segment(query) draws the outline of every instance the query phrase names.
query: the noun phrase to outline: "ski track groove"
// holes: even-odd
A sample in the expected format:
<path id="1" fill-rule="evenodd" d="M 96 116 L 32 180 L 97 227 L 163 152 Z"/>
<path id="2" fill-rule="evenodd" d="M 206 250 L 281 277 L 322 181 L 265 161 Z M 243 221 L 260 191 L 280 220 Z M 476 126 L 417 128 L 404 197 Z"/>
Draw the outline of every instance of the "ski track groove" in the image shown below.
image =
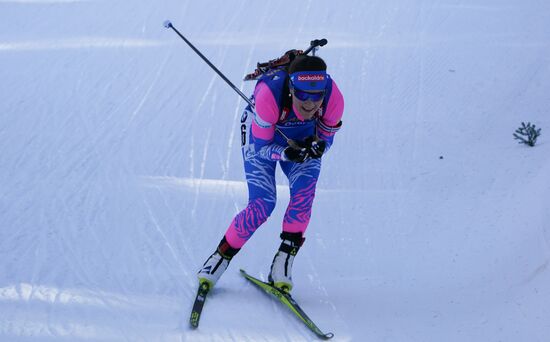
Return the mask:
<path id="1" fill-rule="evenodd" d="M 214 107 L 217 96 L 217 92 L 214 92 L 212 96 L 210 96 L 213 86 L 218 75 L 214 74 L 210 79 L 207 89 L 197 107 L 196 113 L 200 113 L 203 107 L 206 103 L 207 98 L 212 101 Z M 205 168 L 208 152 L 208 146 L 210 142 L 210 135 L 212 131 L 212 127 L 209 125 L 206 132 L 206 139 L 198 139 L 203 141 L 203 154 L 202 159 L 200 165 L 199 179 L 202 179 L 204 176 Z M 191 212 L 193 218 L 197 217 L 196 216 L 196 211 L 200 192 L 200 188 L 197 188 L 194 198 L 194 203 Z M 195 138 L 196 130 L 192 129 L 192 139 L 194 143 Z M 192 152 L 192 159 L 194 165 L 194 152 Z M 195 151 L 194 147 L 192 151 Z M 193 169 L 193 175 L 194 173 L 194 167 Z"/>
<path id="2" fill-rule="evenodd" d="M 145 103 L 149 98 L 152 91 L 157 85 L 158 82 L 166 67 L 167 63 L 171 56 L 167 54 L 157 68 L 154 74 L 152 81 L 146 83 L 150 84 L 149 85 L 146 90 L 139 103 L 132 113 L 125 128 L 122 131 L 123 134 L 125 134 L 137 115 L 142 109 Z"/>
<path id="3" fill-rule="evenodd" d="M 161 238 L 161 241 L 163 241 L 163 245 L 167 247 L 172 257 L 176 263 L 181 269 L 185 269 L 185 267 L 181 261 L 166 234 L 161 227 L 150 205 L 147 201 L 147 199 L 144 199 L 144 203 L 147 209 L 148 216 L 156 231 Z M 175 277 L 172 271 L 174 266 L 163 256 L 163 253 L 158 252 L 153 243 L 152 244 L 153 239 L 148 235 L 146 230 L 142 231 L 145 238 L 151 249 L 157 257 L 162 263 L 169 272 L 172 277 Z M 150 273 L 150 278 L 154 280 L 154 275 Z"/>
<path id="4" fill-rule="evenodd" d="M 234 146 L 235 136 L 237 132 L 240 134 L 240 117 L 244 111 L 245 108 L 248 104 L 239 96 L 237 96 L 237 101 L 233 117 L 230 133 L 227 144 L 226 157 L 226 162 L 223 168 L 222 179 L 224 180 L 228 178 L 231 162 L 231 157 Z M 256 45 L 260 38 L 261 33 L 268 18 L 271 2 L 270 0 L 268 6 L 263 6 L 264 12 L 262 15 L 263 20 L 260 21 L 260 25 L 255 32 L 254 40 L 250 44 L 250 45 L 242 73 L 243 77 L 241 80 L 239 89 L 244 93 L 244 89 L 246 85 L 246 81 L 244 81 L 244 75 L 254 70 L 257 64 L 253 62 L 254 58 L 259 58 L 253 54 L 257 51 Z M 241 204 L 235 196 L 234 192 L 230 191 L 230 195 L 235 211 L 238 212 Z M 238 158 L 237 164 L 242 165 L 242 158 Z M 251 83 L 254 81 L 248 81 Z M 238 154 L 241 155 L 242 152 Z"/>
<path id="5" fill-rule="evenodd" d="M 123 315 L 115 315 L 120 309 L 111 303 L 112 299 L 108 298 L 107 294 L 100 290 L 100 284 L 92 280 L 93 278 L 85 270 L 95 271 L 95 267 L 84 267 L 81 261 L 82 250 L 77 253 L 71 247 L 73 244 L 72 240 L 79 238 L 86 229 L 76 231 L 72 229 L 78 236 L 75 235 L 68 239 L 65 234 L 55 234 L 60 238 L 57 240 L 60 248 L 67 250 L 68 254 L 65 260 L 68 266 L 73 269 L 72 273 L 78 281 L 89 286 L 94 290 L 89 291 L 89 295 L 94 295 L 95 300 L 102 302 L 104 307 L 111 315 L 116 316 L 126 325 L 130 324 L 134 320 Z M 102 248 L 97 248 L 94 252 L 99 254 L 106 263 L 110 261 L 104 252 Z M 102 246 L 101 240 L 97 236 L 94 229 L 90 229 L 92 235 L 98 243 L 97 246 Z M 117 289 L 124 289 L 124 287 L 116 275 L 114 278 L 117 283 Z M 64 289 L 60 286 L 57 299 L 64 293 Z M 118 296 L 115 301 L 120 302 L 121 296 Z M 54 327 L 49 323 L 50 329 L 59 329 Z M 123 330 L 119 327 L 119 331 L 124 334 Z M 64 334 L 56 333 L 56 337 Z M 67 212 L 70 212 L 67 206 L 65 206 Z M 86 189 L 87 194 L 92 190 Z M 86 201 L 90 196 L 85 196 Z M 57 307 L 53 302 L 52 307 Z M 101 226 L 107 226 L 106 223 Z M 76 265 L 76 267 L 71 266 Z"/>
<path id="6" fill-rule="evenodd" d="M 223 67 L 228 55 L 230 47 L 226 44 L 220 52 L 219 62 L 213 65 L 219 64 L 216 67 L 225 75 Z M 216 115 L 226 115 L 226 111 L 224 107 L 220 113 L 216 113 L 217 103 L 216 99 L 217 97 L 217 90 L 214 94 L 215 98 L 211 101 L 210 120 L 212 122 L 216 122 Z M 239 10 L 236 10 L 229 21 L 225 23 L 225 29 L 222 29 L 222 39 L 228 35 L 229 29 L 234 26 L 234 22 L 240 17 Z M 211 72 L 218 78 L 214 78 L 221 84 L 216 87 L 224 87 L 223 91 L 231 92 L 231 88 L 212 70 L 208 70 Z M 206 165 L 207 153 L 208 150 L 205 147 L 205 153 L 203 157 L 203 162 L 201 165 L 201 174 L 200 179 L 204 178 L 204 166 Z M 222 180 L 226 173 L 224 169 L 224 161 L 220 156 L 219 160 L 222 171 Z M 217 128 L 217 125 L 209 125 L 208 135 L 208 139 L 210 138 L 213 128 Z M 228 148 L 231 148 L 232 144 L 232 138 L 228 144 Z M 235 119 L 238 114 L 238 106 L 235 112 Z M 239 8 L 243 7 L 245 3 L 241 3 Z M 234 134 L 235 129 L 233 128 L 230 133 Z M 225 163 L 229 164 L 229 158 L 227 158 Z M 236 125 L 236 120 L 233 121 L 233 127 Z M 209 139 L 205 145 L 208 146 Z M 237 103 L 240 103 L 239 99 Z"/>
<path id="7" fill-rule="evenodd" d="M 177 253 L 175 248 L 170 244 L 170 241 L 162 229 L 161 226 L 156 219 L 152 209 L 150 205 L 148 204 L 147 204 L 149 212 L 149 214 L 157 230 L 164 240 L 177 264 L 179 264 L 180 268 L 183 272 L 185 272 L 184 276 L 189 276 L 189 273 L 188 273 L 184 264 L 179 256 L 178 257 L 179 253 Z M 168 268 L 169 266 L 171 270 L 173 268 L 167 264 Z M 191 257 L 191 253 L 187 254 Z M 163 202 L 166 204 L 166 201 Z M 174 217 L 173 214 L 172 217 Z M 173 226 L 176 227 L 176 225 Z"/>
<path id="8" fill-rule="evenodd" d="M 241 111 L 241 108 L 244 101 L 237 93 L 236 100 L 232 123 L 229 132 L 229 137 L 227 142 L 227 146 L 225 160 L 224 164 L 222 159 L 222 179 L 227 179 L 231 163 L 231 157 L 234 147 L 235 135 L 237 131 L 237 127 L 240 126 L 239 114 L 244 110 L 244 106 Z M 243 75 L 245 75 L 247 70 L 250 66 L 253 51 L 255 51 L 254 42 L 250 42 L 251 44 L 246 62 L 244 63 Z M 239 14 L 244 6 L 244 2 L 240 2 L 239 10 L 235 11 L 235 15 L 232 17 L 231 22 L 226 25 L 226 29 L 233 27 L 234 22 L 239 16 Z M 245 85 L 245 81 L 241 79 L 240 82 L 239 89 L 242 93 Z M 259 36 L 260 27 L 256 32 L 256 36 Z M 239 53 L 243 52 L 240 48 L 238 52 Z M 226 46 L 226 50 L 228 50 L 229 46 Z M 229 87 L 227 91 L 231 91 Z"/>
<path id="9" fill-rule="evenodd" d="M 188 243 L 186 243 L 187 239 L 185 235 L 184 237 L 182 224 L 179 219 L 179 216 L 175 214 L 172 208 L 169 204 L 167 198 L 163 193 L 159 187 L 155 187 L 161 198 L 166 210 L 170 213 L 170 217 L 172 222 L 172 226 L 175 227 L 175 238 L 182 244 L 184 253 L 185 255 L 184 259 L 190 260 L 190 263 L 194 265 L 198 263 L 198 261 L 196 258 L 196 253 L 194 253 Z M 194 273 L 193 273 L 185 267 L 182 267 L 182 271 L 186 277 L 194 276 Z M 183 262 L 179 263 L 183 266 Z"/>

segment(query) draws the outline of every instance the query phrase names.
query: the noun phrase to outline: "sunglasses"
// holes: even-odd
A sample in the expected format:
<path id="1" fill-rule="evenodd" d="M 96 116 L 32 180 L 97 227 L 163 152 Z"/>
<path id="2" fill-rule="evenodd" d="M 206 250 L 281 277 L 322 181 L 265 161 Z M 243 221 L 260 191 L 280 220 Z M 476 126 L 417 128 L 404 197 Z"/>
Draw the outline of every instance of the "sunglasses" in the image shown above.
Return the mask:
<path id="1" fill-rule="evenodd" d="M 309 92 L 298 89 L 291 85 L 291 89 L 293 90 L 295 96 L 301 101 L 305 101 L 309 100 L 313 102 L 319 101 L 319 100 L 323 99 L 326 93 L 325 89 L 321 92 Z"/>

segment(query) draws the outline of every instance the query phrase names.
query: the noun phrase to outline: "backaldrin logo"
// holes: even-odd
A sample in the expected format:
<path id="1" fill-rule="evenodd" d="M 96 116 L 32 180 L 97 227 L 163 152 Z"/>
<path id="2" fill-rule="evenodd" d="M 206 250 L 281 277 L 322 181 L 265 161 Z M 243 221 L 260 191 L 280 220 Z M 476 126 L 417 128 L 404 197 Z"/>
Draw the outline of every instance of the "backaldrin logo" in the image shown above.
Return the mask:
<path id="1" fill-rule="evenodd" d="M 298 81 L 324 81 L 325 78 L 324 75 L 299 75 L 298 77 Z"/>

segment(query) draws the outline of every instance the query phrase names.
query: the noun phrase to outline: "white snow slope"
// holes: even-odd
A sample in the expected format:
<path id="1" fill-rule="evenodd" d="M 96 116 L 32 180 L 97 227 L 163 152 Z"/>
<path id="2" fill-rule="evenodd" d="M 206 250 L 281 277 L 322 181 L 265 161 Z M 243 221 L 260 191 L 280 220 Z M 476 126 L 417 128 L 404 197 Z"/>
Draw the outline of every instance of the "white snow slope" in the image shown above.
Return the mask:
<path id="1" fill-rule="evenodd" d="M 255 85 L 240 81 L 260 61 L 271 59 L 292 48 L 306 48 L 312 39 L 327 38 L 330 43 L 319 51 L 346 98 L 344 125 L 324 163 L 306 243 L 295 261 L 295 297 L 323 330 L 335 332 L 335 341 L 550 341 L 550 145 L 547 138 L 550 133 L 550 2 L 543 0 L 374 0 L 337 3 L 332 1 L 254 1 L 0 0 L 0 341 L 306 341 L 317 340 L 293 315 L 245 281 L 238 273 L 239 267 L 265 278 L 275 251 L 288 196 L 282 173 L 278 207 L 268 222 L 257 232 L 234 261 L 209 298 L 198 330 L 189 330 L 187 321 L 196 286 L 195 272 L 218 243 L 234 215 L 246 205 L 247 196 L 240 156 L 239 118 L 245 103 L 174 33 L 161 25 L 168 18 L 247 95 Z M 535 123 L 543 132 L 534 149 L 517 143 L 511 135 L 522 121 Z"/>

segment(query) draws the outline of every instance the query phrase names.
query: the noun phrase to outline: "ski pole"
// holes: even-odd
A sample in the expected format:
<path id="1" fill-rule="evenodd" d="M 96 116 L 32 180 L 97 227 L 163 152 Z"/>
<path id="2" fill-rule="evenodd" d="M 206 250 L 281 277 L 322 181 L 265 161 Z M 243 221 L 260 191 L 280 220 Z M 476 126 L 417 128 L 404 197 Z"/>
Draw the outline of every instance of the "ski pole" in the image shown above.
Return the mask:
<path id="1" fill-rule="evenodd" d="M 200 56 L 232 89 L 239 95 L 250 105 L 251 109 L 255 112 L 255 106 L 249 98 L 243 93 L 214 65 L 187 39 L 177 30 L 169 20 L 164 21 L 164 28 L 170 28 L 182 39 L 192 48 L 194 52 Z M 318 46 L 322 46 L 326 45 L 328 41 L 325 39 L 311 41 L 310 46 L 304 53 L 304 55 L 308 53 Z M 288 141 L 292 141 L 281 130 L 276 127 L 276 130 Z"/>
<path id="2" fill-rule="evenodd" d="M 194 52 L 198 54 L 222 79 L 231 87 L 250 105 L 251 109 L 255 112 L 255 107 L 254 103 L 233 84 L 229 79 L 206 58 L 198 49 L 177 30 L 169 20 L 164 21 L 164 25 L 166 28 L 170 28 L 192 48 Z M 276 128 L 277 131 L 288 141 L 290 140 L 280 129 Z"/>
<path id="3" fill-rule="evenodd" d="M 223 80 L 234 90 L 254 109 L 254 105 L 248 97 L 244 94 L 215 66 L 188 40 L 177 30 L 169 20 L 164 21 L 164 25 L 166 28 L 170 28 L 192 48 L 194 52 L 200 56 Z"/>

